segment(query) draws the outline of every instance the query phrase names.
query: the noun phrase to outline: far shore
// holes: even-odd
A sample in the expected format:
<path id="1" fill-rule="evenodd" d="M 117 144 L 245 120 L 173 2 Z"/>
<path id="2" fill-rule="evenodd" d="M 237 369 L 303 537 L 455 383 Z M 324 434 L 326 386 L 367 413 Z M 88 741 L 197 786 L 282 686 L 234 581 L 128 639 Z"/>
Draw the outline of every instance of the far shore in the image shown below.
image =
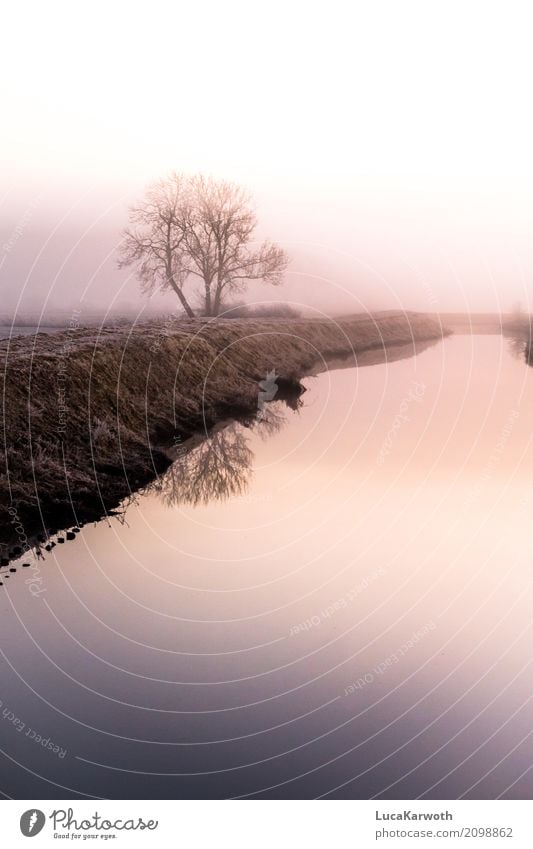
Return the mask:
<path id="1" fill-rule="evenodd" d="M 3 445 L 0 473 L 0 554 L 4 566 L 29 548 L 49 545 L 57 531 L 111 515 L 122 501 L 166 470 L 172 461 L 172 446 L 186 443 L 194 434 L 208 435 L 216 425 L 231 418 L 252 419 L 257 415 L 262 381 L 275 379 L 280 391 L 275 395 L 289 403 L 303 392 L 301 377 L 327 368 L 334 358 L 340 358 L 344 367 L 374 362 L 380 351 L 389 351 L 394 360 L 394 349 L 434 341 L 449 333 L 438 320 L 425 314 L 388 312 L 337 319 L 192 319 L 103 328 L 77 328 L 61 332 L 0 340 L 3 404 Z"/>
<path id="2" fill-rule="evenodd" d="M 429 312 L 424 314 L 456 334 L 506 334 L 530 324 L 532 317 L 526 313 L 519 314 L 508 312 L 457 312 Z M 73 327 L 72 313 L 67 311 L 52 312 L 43 316 L 28 314 L 14 316 L 0 315 L 0 340 L 21 335 L 32 335 L 36 332 L 54 334 L 68 331 Z M 182 319 L 176 314 L 158 313 L 151 314 L 117 313 L 100 314 L 94 311 L 82 314 L 74 311 L 81 316 L 76 319 L 76 327 L 81 322 L 84 329 L 96 333 L 100 330 L 110 328 L 124 330 L 140 322 L 141 326 L 153 325 L 169 321 L 188 321 L 184 315 Z M 331 320 L 342 323 L 368 320 L 372 315 L 379 316 L 380 320 L 388 316 L 398 315 L 398 311 L 383 311 L 376 313 L 369 313 L 332 315 Z M 251 315 L 249 319 L 244 315 L 235 320 L 271 320 L 267 318 L 259 319 Z M 299 320 L 312 321 L 310 317 L 302 316 Z M 409 311 L 405 315 L 417 314 Z M 195 321 L 203 321 L 200 317 Z"/>
<path id="3" fill-rule="evenodd" d="M 521 315 L 510 313 L 474 313 L 446 312 L 433 314 L 435 320 L 440 322 L 455 334 L 465 334 L 488 335 L 498 334 L 511 335 L 515 332 L 521 332 L 531 322 L 531 317 L 525 313 Z"/>

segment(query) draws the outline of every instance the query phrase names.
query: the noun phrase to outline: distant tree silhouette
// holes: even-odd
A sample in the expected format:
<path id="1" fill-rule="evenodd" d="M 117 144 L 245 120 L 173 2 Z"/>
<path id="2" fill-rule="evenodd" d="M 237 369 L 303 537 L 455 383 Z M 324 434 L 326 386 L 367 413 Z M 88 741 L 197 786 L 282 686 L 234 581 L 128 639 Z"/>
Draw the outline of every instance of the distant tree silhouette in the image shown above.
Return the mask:
<path id="1" fill-rule="evenodd" d="M 249 281 L 258 280 L 275 285 L 280 285 L 289 260 L 282 248 L 267 241 L 254 248 L 253 234 L 257 226 L 257 217 L 251 205 L 251 197 L 244 189 L 232 183 L 202 176 L 187 177 L 173 172 L 169 177 L 151 186 L 140 204 L 129 208 L 129 226 L 124 230 L 119 266 L 136 266 L 143 290 L 149 292 L 166 288 L 175 292 L 188 316 L 193 318 L 194 312 L 183 288 L 194 277 L 201 282 L 203 313 L 208 316 L 219 316 L 225 298 L 230 294 L 243 291 Z"/>

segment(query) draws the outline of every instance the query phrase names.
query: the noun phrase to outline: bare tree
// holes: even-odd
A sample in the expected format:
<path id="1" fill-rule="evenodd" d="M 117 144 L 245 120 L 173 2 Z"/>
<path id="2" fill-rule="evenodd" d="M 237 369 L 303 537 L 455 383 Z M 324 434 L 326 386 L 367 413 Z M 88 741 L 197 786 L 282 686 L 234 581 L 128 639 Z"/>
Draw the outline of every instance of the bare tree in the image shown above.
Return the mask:
<path id="1" fill-rule="evenodd" d="M 141 205 L 130 207 L 129 218 L 130 226 L 124 230 L 120 251 L 121 255 L 119 263 L 120 267 L 136 265 L 143 291 L 151 293 L 157 289 L 171 289 L 176 293 L 188 317 L 194 317 L 194 313 L 182 290 L 188 275 L 185 260 L 186 243 L 183 222 L 188 216 L 189 181 L 180 174 L 172 173 L 170 177 L 155 184 L 149 188 Z"/>
<path id="2" fill-rule="evenodd" d="M 278 246 L 266 241 L 254 248 L 253 234 L 258 223 L 248 192 L 233 184 L 200 176 L 188 178 L 173 173 L 168 180 L 163 181 L 150 188 L 142 205 L 130 209 L 130 226 L 124 233 L 121 266 L 137 264 L 144 290 L 150 292 L 157 288 L 170 288 L 176 292 L 188 315 L 192 316 L 193 312 L 182 291 L 185 283 L 191 276 L 201 281 L 204 314 L 217 317 L 228 294 L 242 291 L 249 281 L 258 280 L 279 286 L 288 263 L 288 255 Z"/>
<path id="3" fill-rule="evenodd" d="M 224 298 L 230 293 L 241 292 L 250 280 L 258 280 L 279 286 L 288 263 L 288 256 L 280 247 L 269 242 L 264 242 L 256 248 L 253 247 L 253 235 L 257 225 L 257 217 L 251 205 L 250 195 L 243 189 L 229 182 L 199 176 L 191 179 L 191 194 L 192 198 L 186 230 L 187 251 L 189 259 L 189 273 L 197 275 L 203 281 L 205 315 L 219 315 Z"/>

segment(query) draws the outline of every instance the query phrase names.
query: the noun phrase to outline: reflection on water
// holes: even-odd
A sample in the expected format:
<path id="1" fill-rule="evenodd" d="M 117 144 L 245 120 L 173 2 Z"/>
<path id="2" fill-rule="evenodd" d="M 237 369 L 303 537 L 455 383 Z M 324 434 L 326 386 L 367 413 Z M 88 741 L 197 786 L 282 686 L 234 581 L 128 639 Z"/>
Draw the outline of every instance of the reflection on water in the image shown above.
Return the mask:
<path id="1" fill-rule="evenodd" d="M 230 425 L 206 438 L 201 444 L 173 462 L 165 474 L 159 477 L 148 489 L 158 494 L 167 506 L 208 504 L 211 500 L 223 500 L 243 493 L 247 486 L 253 455 L 244 433 L 235 423 Z"/>
<path id="2" fill-rule="evenodd" d="M 243 495 L 248 488 L 254 455 L 250 447 L 246 429 L 242 424 L 231 422 L 216 430 L 190 450 L 177 451 L 178 457 L 164 474 L 158 477 L 145 491 L 157 494 L 168 507 L 187 504 L 195 506 Z M 261 438 L 267 438 L 278 432 L 286 421 L 280 402 L 268 404 L 251 426 Z M 291 395 L 286 402 L 290 409 L 298 409 L 302 402 Z"/>
<path id="3" fill-rule="evenodd" d="M 265 418 L 218 430 L 188 453 L 178 451 L 173 467 L 129 508 L 125 522 L 84 527 L 75 540 L 12 574 L 0 593 L 0 650 L 3 792 L 18 798 L 85 796 L 129 798 L 315 798 L 530 798 L 533 776 L 531 632 L 532 628 L 533 372 L 511 356 L 507 341 L 499 337 L 455 336 L 414 356 L 357 368 L 341 368 L 309 379 L 297 412 L 280 403 L 267 404 Z"/>
<path id="4" fill-rule="evenodd" d="M 533 347 L 531 339 L 531 326 L 527 323 L 509 332 L 507 336 L 509 350 L 512 356 L 525 361 L 527 365 L 533 365 Z"/>

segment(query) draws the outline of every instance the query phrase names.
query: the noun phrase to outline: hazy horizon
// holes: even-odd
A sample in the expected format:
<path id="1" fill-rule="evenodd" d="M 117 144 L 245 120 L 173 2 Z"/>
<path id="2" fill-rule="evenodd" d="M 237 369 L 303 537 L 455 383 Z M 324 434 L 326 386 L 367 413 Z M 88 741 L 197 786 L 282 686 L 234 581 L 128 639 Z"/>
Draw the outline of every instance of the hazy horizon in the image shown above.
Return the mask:
<path id="1" fill-rule="evenodd" d="M 448 4 L 436 33 L 434 15 L 423 3 L 380 3 L 358 11 L 352 28 L 344 4 L 332 3 L 325 19 L 318 7 L 270 7 L 258 42 L 245 3 L 199 4 L 192 8 L 154 6 L 148 18 L 141 4 L 128 4 L 126 14 L 97 2 L 81 28 L 76 11 L 63 1 L 42 6 L 31 3 L 32 29 L 26 29 L 27 7 L 6 10 L 6 32 L 24 30 L 29 62 L 17 54 L 17 39 L 8 39 L 3 52 L 3 114 L 0 204 L 0 281 L 3 312 L 77 307 L 81 301 L 101 311 L 127 304 L 136 310 L 146 303 L 132 274 L 116 269 L 116 249 L 130 202 L 138 198 L 147 184 L 174 169 L 211 174 L 243 184 L 253 194 L 260 220 L 259 235 L 280 242 L 293 258 L 283 288 L 251 285 L 246 299 L 302 303 L 325 313 L 399 308 L 438 311 L 507 311 L 518 301 L 528 310 L 533 302 L 531 122 L 526 108 L 530 61 L 527 34 L 518 14 L 500 19 L 495 9 Z M 169 294 L 154 298 L 154 306 L 172 310 L 176 300 Z"/>

